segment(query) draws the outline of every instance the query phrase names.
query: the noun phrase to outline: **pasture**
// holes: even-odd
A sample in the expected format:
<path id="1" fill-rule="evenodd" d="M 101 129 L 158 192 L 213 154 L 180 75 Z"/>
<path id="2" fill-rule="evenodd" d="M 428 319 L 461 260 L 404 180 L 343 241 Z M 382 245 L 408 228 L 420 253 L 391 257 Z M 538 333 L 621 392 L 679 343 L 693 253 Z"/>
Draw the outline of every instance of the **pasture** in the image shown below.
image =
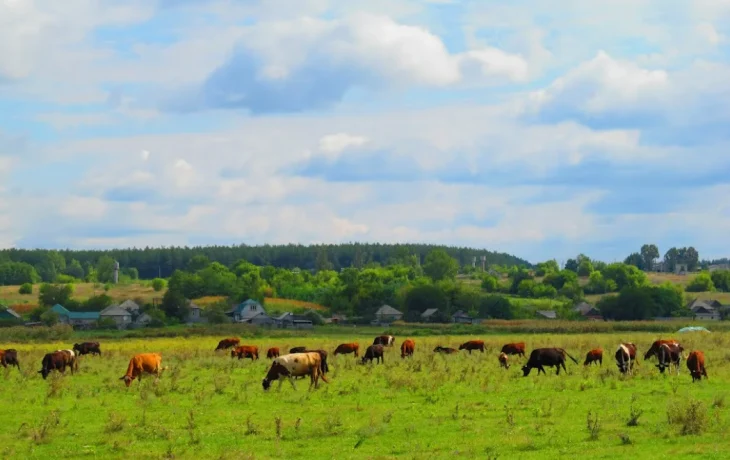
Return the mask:
<path id="1" fill-rule="evenodd" d="M 22 370 L 0 368 L 0 455 L 5 458 L 63 458 L 92 457 L 115 458 L 447 458 L 562 458 L 570 455 L 595 458 L 727 457 L 726 435 L 730 421 L 730 336 L 726 333 L 661 334 L 661 338 L 677 338 L 688 352 L 697 348 L 705 351 L 709 379 L 693 384 L 684 360 L 678 376 L 674 372 L 662 374 L 642 356 L 658 333 L 559 334 L 415 337 L 415 356 L 401 360 L 399 346 L 408 337 L 396 335 L 396 345 L 385 353 L 385 364 L 358 365 L 353 355 L 331 356 L 338 343 L 359 341 L 361 357 L 374 335 L 310 336 L 303 338 L 242 338 L 241 343 L 259 346 L 260 361 L 231 359 L 229 351 L 213 352 L 221 337 L 101 340 L 102 356 L 82 356 L 76 375 L 52 373 L 45 382 L 38 373 L 43 353 L 72 346 L 74 341 L 33 344 L 0 343 L 0 348 L 17 348 Z M 267 347 L 278 346 L 283 350 L 302 345 L 329 351 L 329 382 L 309 392 L 309 378 L 296 380 L 296 390 L 286 381 L 264 393 L 261 383 L 271 363 L 265 357 Z M 501 370 L 496 358 L 503 343 L 525 340 L 528 356 L 532 349 L 545 346 L 563 347 L 580 362 L 567 361 L 568 374 L 556 376 L 554 368 L 546 368 L 547 375 L 538 375 L 535 369 L 525 378 L 520 368 L 526 359 L 510 356 L 510 370 Z M 121 379 L 133 354 L 141 352 L 161 352 L 166 370 L 157 384 L 149 374 L 127 389 Z M 612 355 L 621 340 L 637 344 L 639 360 L 634 376 L 620 376 Z M 456 347 L 466 340 L 483 338 L 488 351 L 436 356 L 432 350 L 437 345 Z M 599 346 L 604 348 L 603 366 L 582 366 L 586 351 Z"/>

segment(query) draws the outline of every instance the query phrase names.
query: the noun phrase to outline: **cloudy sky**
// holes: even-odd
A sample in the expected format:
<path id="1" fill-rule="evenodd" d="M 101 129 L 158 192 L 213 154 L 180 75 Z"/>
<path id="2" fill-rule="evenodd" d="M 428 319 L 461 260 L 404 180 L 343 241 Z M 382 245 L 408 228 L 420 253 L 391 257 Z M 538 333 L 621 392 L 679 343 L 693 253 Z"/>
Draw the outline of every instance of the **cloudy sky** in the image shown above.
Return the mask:
<path id="1" fill-rule="evenodd" d="M 386 242 L 426 242 L 474 246 L 513 253 L 534 262 L 550 258 L 565 259 L 581 252 L 607 261 L 621 259 L 647 242 L 657 243 L 662 253 L 672 246 L 695 245 L 702 258 L 727 257 L 730 221 L 730 2 L 726 0 L 613 0 L 609 2 L 453 0 L 0 0 L 0 246 L 85 248 L 199 244 L 375 241 Z"/>

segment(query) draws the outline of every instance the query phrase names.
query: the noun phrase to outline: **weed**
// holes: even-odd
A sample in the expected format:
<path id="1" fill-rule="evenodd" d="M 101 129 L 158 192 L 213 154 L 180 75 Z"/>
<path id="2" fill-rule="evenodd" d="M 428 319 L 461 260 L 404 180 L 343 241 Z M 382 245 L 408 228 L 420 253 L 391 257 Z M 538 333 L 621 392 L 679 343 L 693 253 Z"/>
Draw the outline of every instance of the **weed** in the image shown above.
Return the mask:
<path id="1" fill-rule="evenodd" d="M 60 413 L 58 410 L 54 410 L 45 417 L 37 427 L 31 430 L 31 439 L 36 444 L 48 443 L 51 431 L 60 424 Z"/>
<path id="2" fill-rule="evenodd" d="M 590 440 L 598 440 L 600 432 L 601 426 L 597 414 L 594 416 L 590 410 L 587 415 L 587 428 L 589 435 Z"/>
<path id="3" fill-rule="evenodd" d="M 635 405 L 636 398 L 634 394 L 631 402 L 630 409 L 629 418 L 627 422 L 627 426 L 632 427 L 638 426 L 639 422 L 639 419 L 643 413 L 643 410 L 636 408 Z"/>
<path id="4" fill-rule="evenodd" d="M 190 444 L 199 444 L 201 440 L 198 434 L 196 429 L 197 425 L 195 421 L 194 413 L 191 408 L 188 413 L 187 420 L 187 426 L 186 426 L 190 439 Z"/>
<path id="5" fill-rule="evenodd" d="M 630 445 L 633 443 L 628 434 L 622 433 L 618 435 L 618 436 L 621 441 L 622 445 Z"/>
<path id="6" fill-rule="evenodd" d="M 277 416 L 275 419 L 276 438 L 280 440 L 281 438 L 282 425 L 282 421 L 281 417 Z"/>
<path id="7" fill-rule="evenodd" d="M 512 409 L 505 405 L 504 410 L 505 408 L 506 420 L 507 424 L 511 427 L 515 427 L 514 413 Z"/>
<path id="8" fill-rule="evenodd" d="M 251 414 L 249 415 L 246 420 L 246 429 L 245 434 L 248 435 L 256 435 L 260 432 L 259 431 L 256 425 L 253 423 Z"/>
<path id="9" fill-rule="evenodd" d="M 715 408 L 723 408 L 725 404 L 725 396 L 726 395 L 722 394 L 714 397 L 712 407 Z"/>
<path id="10" fill-rule="evenodd" d="M 695 400 L 691 400 L 683 403 L 677 403 L 670 405 L 667 411 L 668 423 L 680 426 L 680 434 L 685 435 L 699 435 L 707 428 L 708 420 L 707 411 L 702 402 Z"/>
<path id="11" fill-rule="evenodd" d="M 105 433 L 114 433 L 122 431 L 126 425 L 126 417 L 123 415 L 116 412 L 109 413 L 107 422 L 104 429 Z"/>

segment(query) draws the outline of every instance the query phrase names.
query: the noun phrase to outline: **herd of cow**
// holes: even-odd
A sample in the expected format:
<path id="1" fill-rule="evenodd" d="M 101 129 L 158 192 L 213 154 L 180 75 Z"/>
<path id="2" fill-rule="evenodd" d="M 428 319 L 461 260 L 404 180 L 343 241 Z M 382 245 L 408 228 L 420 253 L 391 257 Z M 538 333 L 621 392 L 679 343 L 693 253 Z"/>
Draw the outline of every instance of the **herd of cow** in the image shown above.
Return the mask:
<path id="1" fill-rule="evenodd" d="M 303 346 L 291 348 L 288 354 L 281 355 L 278 347 L 267 349 L 266 358 L 274 360 L 262 383 L 264 390 L 268 390 L 274 380 L 278 380 L 280 389 L 284 379 L 288 379 L 295 389 L 294 378 L 310 376 L 310 386 L 317 387 L 319 378 L 328 383 L 326 375 L 329 370 L 327 362 L 328 352 L 322 349 L 310 350 Z M 57 350 L 44 355 L 40 372 L 44 380 L 54 370 L 63 373 L 70 367 L 72 375 L 77 369 L 79 356 L 89 354 L 101 355 L 100 344 L 96 342 L 86 342 L 73 345 L 72 349 Z M 559 376 L 561 367 L 567 372 L 565 365 L 566 356 L 578 365 L 578 361 L 561 348 L 539 348 L 532 351 L 521 371 L 526 378 L 534 367 L 544 374 L 544 367 L 555 367 Z M 644 356 L 645 361 L 655 356 L 658 361 L 657 366 L 661 373 L 674 365 L 678 375 L 684 348 L 677 340 L 655 340 Z M 131 358 L 125 375 L 121 378 L 128 388 L 135 379 L 140 380 L 143 373 L 154 375 L 159 378 L 163 370 L 160 353 L 140 353 Z M 215 351 L 231 349 L 231 358 L 259 360 L 258 346 L 240 344 L 239 338 L 228 338 L 220 341 Z M 360 362 L 370 362 L 383 363 L 385 347 L 392 347 L 396 343 L 393 335 L 383 335 L 375 338 L 372 345 L 368 346 Z M 632 374 L 636 358 L 636 345 L 632 343 L 620 343 L 615 352 L 614 357 L 621 374 Z M 707 376 L 703 351 L 695 350 L 686 355 L 686 364 L 690 372 L 693 382 Z M 525 357 L 525 342 L 504 344 L 498 356 L 498 362 L 502 368 L 509 369 L 510 354 Z M 451 354 L 464 350 L 470 353 L 477 350 L 484 353 L 486 344 L 481 340 L 471 340 L 460 345 L 458 349 L 438 346 L 432 351 L 436 353 Z M 13 349 L 0 350 L 0 363 L 3 367 L 14 366 L 20 369 L 17 351 Z M 352 354 L 359 358 L 359 343 L 341 343 L 332 354 Z M 597 348 L 587 352 L 584 366 L 603 362 L 603 349 Z M 407 338 L 401 345 L 401 358 L 412 356 L 415 349 L 415 341 Z"/>

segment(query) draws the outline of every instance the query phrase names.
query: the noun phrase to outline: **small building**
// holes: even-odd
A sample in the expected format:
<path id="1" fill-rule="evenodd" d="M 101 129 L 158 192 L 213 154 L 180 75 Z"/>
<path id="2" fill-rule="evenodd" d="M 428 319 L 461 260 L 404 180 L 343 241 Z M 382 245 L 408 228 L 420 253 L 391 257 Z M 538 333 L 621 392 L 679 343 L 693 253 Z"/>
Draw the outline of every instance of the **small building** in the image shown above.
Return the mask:
<path id="1" fill-rule="evenodd" d="M 104 309 L 99 314 L 101 320 L 107 319 L 111 319 L 116 325 L 118 329 L 123 329 L 129 327 L 132 323 L 132 316 L 131 312 L 116 305 L 112 305 Z"/>
<path id="2" fill-rule="evenodd" d="M 474 318 L 473 318 L 469 315 L 461 310 L 459 310 L 452 315 L 452 322 L 456 323 L 465 324 L 471 324 L 474 322 Z"/>
<path id="3" fill-rule="evenodd" d="M 398 321 L 402 319 L 403 313 L 392 307 L 384 303 L 375 313 L 376 322 L 381 323 L 390 323 L 394 321 Z"/>
<path id="4" fill-rule="evenodd" d="M 689 272 L 688 265 L 687 263 L 679 263 L 679 262 L 675 264 L 675 268 L 674 273 L 678 275 L 685 275 Z"/>
<path id="5" fill-rule="evenodd" d="M 434 318 L 434 316 L 438 313 L 438 309 L 434 308 L 429 308 L 431 309 L 426 309 L 420 316 L 422 321 L 425 322 L 432 322 Z"/>
<path id="6" fill-rule="evenodd" d="M 593 320 L 603 320 L 603 317 L 599 310 L 594 306 L 586 302 L 582 302 L 573 309 L 583 318 Z"/>
<path id="7" fill-rule="evenodd" d="M 56 303 L 50 310 L 58 314 L 60 323 L 70 325 L 77 329 L 89 329 L 96 325 L 96 324 L 100 318 L 100 312 L 84 312 L 70 311 L 61 305 Z"/>
<path id="8" fill-rule="evenodd" d="M 148 314 L 147 313 L 143 313 L 140 315 L 134 320 L 133 325 L 135 327 L 144 327 L 148 326 L 151 322 L 152 321 L 152 317 Z"/>
<path id="9" fill-rule="evenodd" d="M 721 320 L 720 308 L 723 306 L 719 301 L 710 299 L 711 300 L 704 300 L 694 299 L 688 306 L 695 320 Z"/>
<path id="10" fill-rule="evenodd" d="M 0 321 L 21 321 L 23 317 L 16 312 L 10 308 L 4 308 L 0 307 Z"/>
<path id="11" fill-rule="evenodd" d="M 138 314 L 140 311 L 140 307 L 137 303 L 132 300 L 125 300 L 124 302 L 119 305 L 119 307 L 128 311 L 134 315 Z"/>
<path id="12" fill-rule="evenodd" d="M 309 329 L 313 328 L 313 323 L 310 319 L 305 316 L 301 315 L 297 315 L 287 312 L 274 319 L 276 326 L 280 328 L 291 329 Z"/>
<path id="13" fill-rule="evenodd" d="M 540 319 L 557 319 L 557 315 L 555 311 L 553 310 L 537 310 L 536 313 L 536 317 Z"/>
<path id="14" fill-rule="evenodd" d="M 655 262 L 654 262 L 652 267 L 652 271 L 657 272 L 665 272 L 667 271 L 666 266 L 667 268 L 667 264 L 663 261 L 657 261 Z"/>
<path id="15" fill-rule="evenodd" d="M 266 311 L 260 303 L 252 299 L 249 299 L 235 306 L 230 310 L 226 314 L 232 318 L 234 322 L 250 322 L 251 319 L 262 314 L 266 316 Z"/>
<path id="16" fill-rule="evenodd" d="M 190 313 L 188 314 L 187 323 L 204 323 L 208 322 L 207 318 L 202 314 L 202 309 L 197 305 L 194 302 L 190 301 L 188 307 L 189 305 Z"/>

